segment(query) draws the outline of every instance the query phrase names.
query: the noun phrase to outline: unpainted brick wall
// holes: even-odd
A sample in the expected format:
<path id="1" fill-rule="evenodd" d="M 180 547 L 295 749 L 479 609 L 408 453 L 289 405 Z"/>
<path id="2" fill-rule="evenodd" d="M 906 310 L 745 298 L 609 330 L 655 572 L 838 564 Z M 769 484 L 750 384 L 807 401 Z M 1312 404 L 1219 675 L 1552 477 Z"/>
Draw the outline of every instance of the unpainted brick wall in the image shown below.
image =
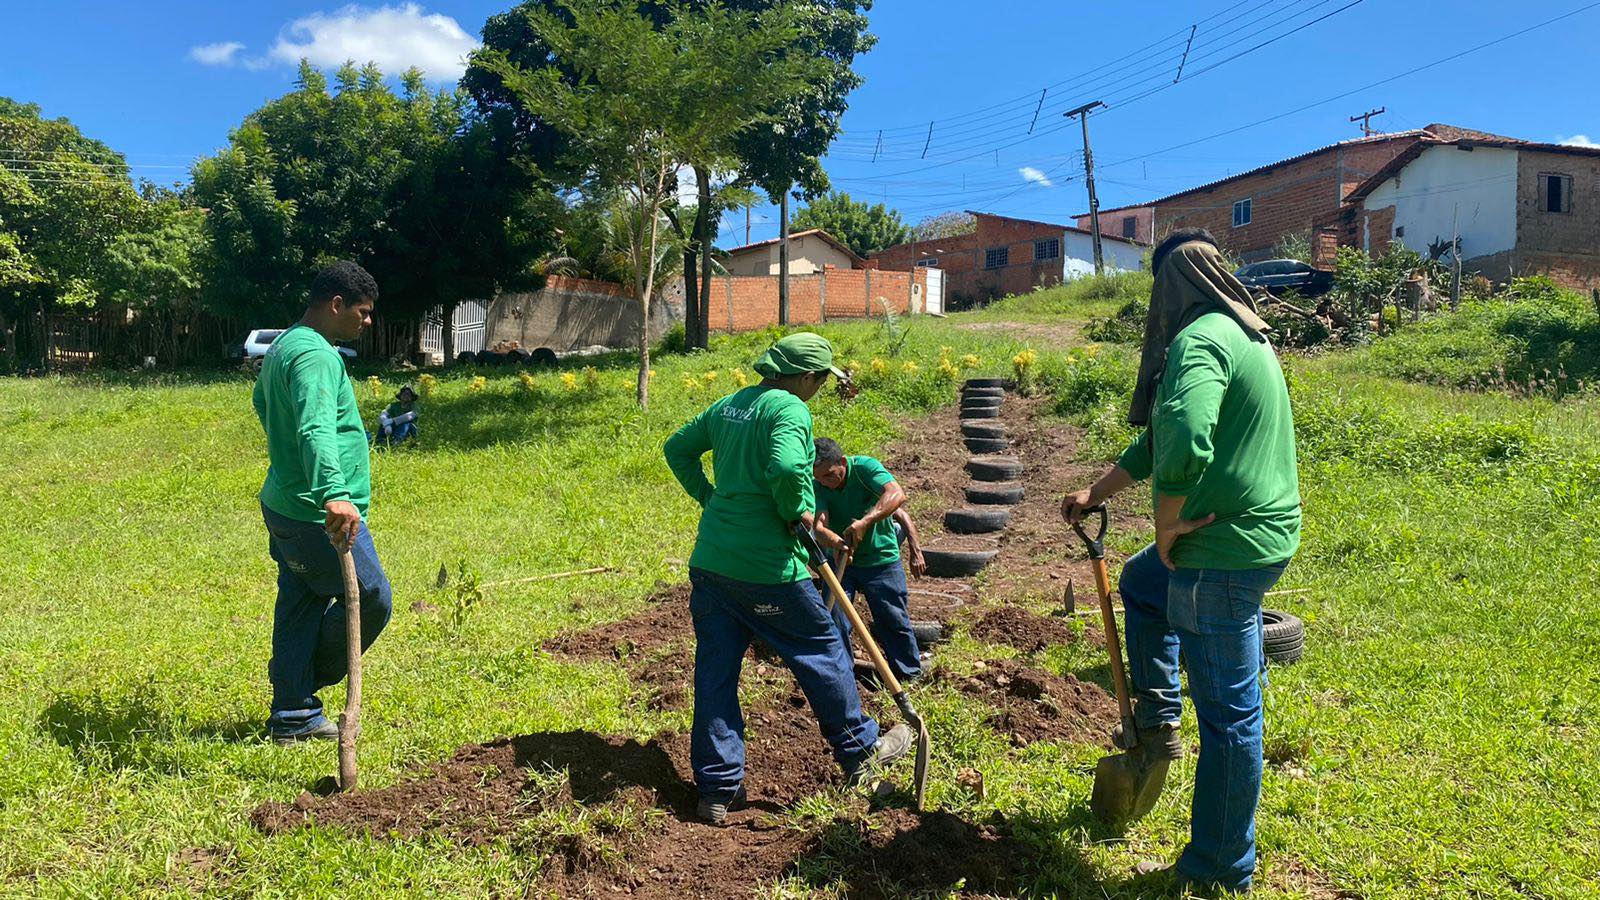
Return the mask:
<path id="1" fill-rule="evenodd" d="M 1518 152 L 1517 230 L 1514 266 L 1517 274 L 1546 274 L 1565 287 L 1582 290 L 1600 286 L 1600 157 L 1522 150 Z M 1541 173 L 1571 176 L 1571 208 L 1569 212 L 1550 212 L 1541 210 L 1539 177 Z"/>
<path id="2" fill-rule="evenodd" d="M 790 324 L 816 324 L 824 321 L 883 315 L 885 301 L 898 313 L 905 314 L 909 310 L 912 273 L 877 270 L 834 269 L 830 267 L 820 273 L 789 277 Z M 713 276 L 707 296 L 708 327 L 713 331 L 740 332 L 760 329 L 778 323 L 779 299 L 777 276 Z M 914 274 L 917 284 L 927 287 L 924 272 Z"/>

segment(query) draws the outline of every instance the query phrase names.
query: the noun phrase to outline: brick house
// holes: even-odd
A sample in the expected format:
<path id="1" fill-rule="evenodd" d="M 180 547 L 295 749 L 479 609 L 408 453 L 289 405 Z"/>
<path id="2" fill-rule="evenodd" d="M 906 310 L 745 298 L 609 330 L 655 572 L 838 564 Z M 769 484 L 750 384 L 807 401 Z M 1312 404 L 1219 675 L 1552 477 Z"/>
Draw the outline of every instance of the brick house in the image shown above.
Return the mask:
<path id="1" fill-rule="evenodd" d="M 1600 288 L 1600 148 L 1537 143 L 1505 138 L 1465 137 L 1415 144 L 1352 191 L 1339 225 L 1340 243 L 1380 254 L 1393 241 L 1422 253 L 1460 233 L 1463 269 L 1500 282 L 1517 274 L 1546 273 L 1563 286 L 1579 290 Z"/>
<path id="2" fill-rule="evenodd" d="M 820 271 L 825 267 L 845 269 L 861 268 L 863 260 L 847 246 L 822 229 L 810 229 L 789 234 L 789 271 L 791 275 L 805 275 Z M 747 276 L 777 275 L 779 271 L 779 238 L 774 238 L 726 250 L 722 261 L 729 274 Z"/>
<path id="3" fill-rule="evenodd" d="M 1154 208 L 1150 205 L 1121 207 L 1114 210 L 1102 210 L 1099 215 L 1100 225 L 1103 235 L 1115 236 L 1147 245 L 1154 244 Z M 1076 216 L 1076 224 L 1078 228 L 1088 232 L 1092 227 L 1090 214 Z"/>
<path id="4" fill-rule="evenodd" d="M 938 268 L 944 273 L 944 296 L 947 309 L 968 308 L 998 297 L 1031 291 L 1092 270 L 1092 243 L 1088 231 L 1072 226 L 969 211 L 975 220 L 975 231 L 965 235 L 901 244 L 881 251 L 868 260 L 868 265 L 887 270 L 905 271 L 914 268 Z M 1102 235 L 1103 258 L 1108 268 L 1131 270 L 1141 268 L 1146 247 L 1134 241 L 1110 235 Z"/>
<path id="5" fill-rule="evenodd" d="M 1133 230 L 1138 234 L 1143 217 L 1148 216 L 1150 241 L 1180 228 L 1204 227 L 1217 237 L 1222 246 L 1246 263 L 1272 257 L 1274 247 L 1287 236 L 1310 236 L 1328 246 L 1348 240 L 1344 209 L 1348 194 L 1408 150 L 1421 143 L 1470 139 L 1511 140 L 1500 136 L 1435 123 L 1420 129 L 1341 141 L 1140 205 L 1100 210 L 1102 228 L 1120 229 L 1125 218 L 1134 218 Z"/>

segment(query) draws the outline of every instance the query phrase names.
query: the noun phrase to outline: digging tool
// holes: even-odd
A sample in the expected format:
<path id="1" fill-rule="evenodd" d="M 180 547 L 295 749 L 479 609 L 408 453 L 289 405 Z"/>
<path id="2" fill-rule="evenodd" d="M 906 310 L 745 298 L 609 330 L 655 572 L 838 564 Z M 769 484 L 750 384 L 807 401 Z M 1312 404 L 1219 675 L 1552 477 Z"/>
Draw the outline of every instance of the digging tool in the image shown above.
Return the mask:
<path id="1" fill-rule="evenodd" d="M 339 551 L 344 590 L 348 684 L 347 698 L 339 719 L 339 788 L 346 792 L 354 790 L 357 783 L 357 757 L 356 753 L 361 701 L 362 674 L 361 670 L 362 638 L 360 604 L 360 588 L 351 551 L 349 545 L 339 545 Z"/>
<path id="2" fill-rule="evenodd" d="M 810 555 L 813 564 L 827 585 L 832 599 L 843 611 L 852 628 L 861 641 L 881 682 L 888 690 L 905 720 L 917 733 L 914 781 L 914 796 L 917 809 L 923 809 L 931 751 L 931 738 L 925 722 L 912 706 L 906 691 L 897 678 L 857 610 L 844 591 L 813 534 L 800 523 L 796 523 L 793 529 Z"/>
<path id="3" fill-rule="evenodd" d="M 1115 746 L 1123 752 L 1101 758 L 1097 763 L 1090 808 L 1099 821 L 1114 827 L 1123 826 L 1147 814 L 1153 807 L 1161 794 L 1170 763 L 1165 759 L 1147 759 L 1138 741 L 1117 625 L 1112 605 L 1104 542 L 1109 522 L 1107 508 L 1103 505 L 1084 510 L 1085 514 L 1099 513 L 1098 532 L 1092 538 L 1081 521 L 1072 526 L 1086 546 L 1096 584 L 1114 688 L 1122 726 L 1113 735 Z"/>

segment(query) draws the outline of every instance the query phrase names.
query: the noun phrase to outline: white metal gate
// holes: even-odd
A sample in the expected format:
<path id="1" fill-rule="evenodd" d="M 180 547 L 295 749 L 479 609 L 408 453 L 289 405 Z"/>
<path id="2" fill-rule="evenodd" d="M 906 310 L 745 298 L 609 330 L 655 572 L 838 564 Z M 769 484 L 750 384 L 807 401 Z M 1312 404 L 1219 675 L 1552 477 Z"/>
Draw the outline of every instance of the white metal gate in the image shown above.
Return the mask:
<path id="1" fill-rule="evenodd" d="M 944 275 L 941 269 L 934 267 L 927 267 L 922 270 L 925 274 L 927 286 L 924 299 L 924 311 L 928 313 L 943 314 L 943 287 Z"/>
<path id="2" fill-rule="evenodd" d="M 468 300 L 458 303 L 453 318 L 454 349 L 456 353 L 469 352 L 479 352 L 485 349 L 487 308 L 482 301 Z"/>

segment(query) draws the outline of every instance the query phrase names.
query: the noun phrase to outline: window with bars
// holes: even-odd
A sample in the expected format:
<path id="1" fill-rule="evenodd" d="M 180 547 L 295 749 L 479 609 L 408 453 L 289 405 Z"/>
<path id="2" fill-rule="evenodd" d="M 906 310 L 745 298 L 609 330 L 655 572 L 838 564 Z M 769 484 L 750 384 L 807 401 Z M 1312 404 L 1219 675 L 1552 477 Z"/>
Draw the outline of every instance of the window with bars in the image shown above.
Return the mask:
<path id="1" fill-rule="evenodd" d="M 1049 238 L 1034 241 L 1034 257 L 1035 261 L 1054 259 L 1060 257 L 1060 238 Z"/>
<path id="2" fill-rule="evenodd" d="M 1232 210 L 1232 227 L 1241 227 L 1250 224 L 1252 219 L 1252 198 L 1245 199 L 1234 202 Z"/>
<path id="3" fill-rule="evenodd" d="M 929 268 L 938 267 L 938 257 L 925 257 L 917 260 L 916 262 L 916 266 Z"/>
<path id="4" fill-rule="evenodd" d="M 1121 227 L 1121 231 L 1122 237 L 1131 239 L 1135 237 L 1137 225 L 1136 218 L 1132 216 L 1127 216 L 1122 218 Z"/>
<path id="5" fill-rule="evenodd" d="M 996 248 L 990 248 L 985 251 L 985 269 L 992 269 L 1004 267 L 1009 265 L 1009 247 L 1000 247 Z"/>
<path id="6" fill-rule="evenodd" d="M 1539 207 L 1540 211 L 1559 213 L 1570 213 L 1572 201 L 1572 176 L 1554 173 L 1541 173 L 1538 175 Z"/>

